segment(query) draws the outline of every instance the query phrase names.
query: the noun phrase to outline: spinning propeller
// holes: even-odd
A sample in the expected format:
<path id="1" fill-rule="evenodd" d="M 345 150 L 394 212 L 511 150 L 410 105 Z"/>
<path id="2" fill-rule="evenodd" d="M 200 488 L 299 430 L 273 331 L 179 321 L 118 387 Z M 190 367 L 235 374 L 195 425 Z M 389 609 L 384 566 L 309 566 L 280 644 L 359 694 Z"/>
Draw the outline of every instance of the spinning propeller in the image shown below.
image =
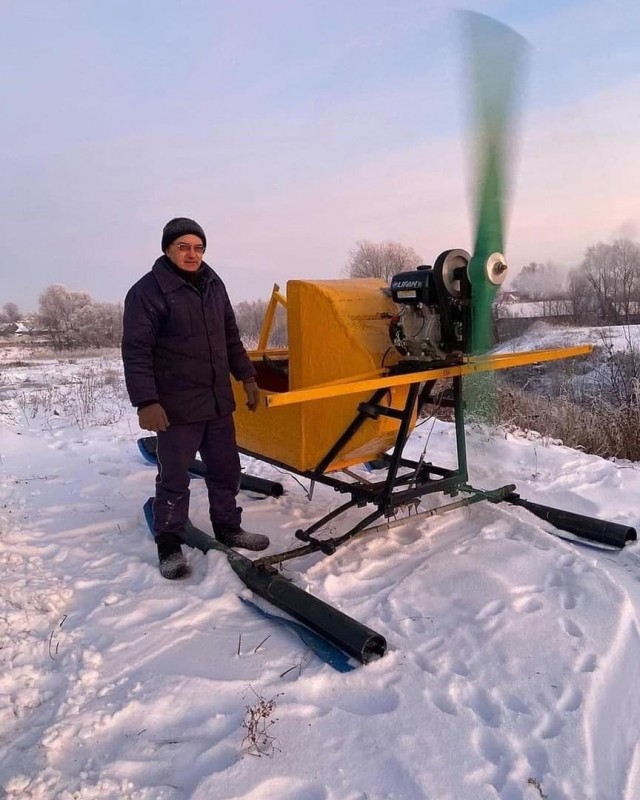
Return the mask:
<path id="1" fill-rule="evenodd" d="M 508 178 L 509 145 L 516 121 L 518 97 L 522 82 L 526 58 L 529 47 L 525 39 L 508 27 L 487 16 L 465 10 L 461 15 L 463 19 L 473 106 L 472 131 L 474 184 L 473 189 L 475 232 L 474 248 L 467 270 L 472 289 L 471 296 L 471 352 L 475 354 L 485 352 L 492 347 L 492 305 L 500 285 L 506 276 L 507 264 L 504 253 L 505 203 Z"/>

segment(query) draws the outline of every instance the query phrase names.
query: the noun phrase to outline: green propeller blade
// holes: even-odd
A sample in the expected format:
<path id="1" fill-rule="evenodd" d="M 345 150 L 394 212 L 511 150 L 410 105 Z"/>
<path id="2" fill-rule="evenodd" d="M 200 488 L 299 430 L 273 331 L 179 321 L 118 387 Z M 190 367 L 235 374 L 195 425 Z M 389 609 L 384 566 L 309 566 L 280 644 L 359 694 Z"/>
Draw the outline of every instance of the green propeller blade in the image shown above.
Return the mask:
<path id="1" fill-rule="evenodd" d="M 461 14 L 464 24 L 473 103 L 472 133 L 475 183 L 474 188 L 475 244 L 468 271 L 472 287 L 471 312 L 471 352 L 476 353 L 486 352 L 493 345 L 492 305 L 500 285 L 506 274 L 506 262 L 504 256 L 505 198 L 508 180 L 508 161 L 520 90 L 529 46 L 524 38 L 508 27 L 487 16 L 465 10 Z"/>

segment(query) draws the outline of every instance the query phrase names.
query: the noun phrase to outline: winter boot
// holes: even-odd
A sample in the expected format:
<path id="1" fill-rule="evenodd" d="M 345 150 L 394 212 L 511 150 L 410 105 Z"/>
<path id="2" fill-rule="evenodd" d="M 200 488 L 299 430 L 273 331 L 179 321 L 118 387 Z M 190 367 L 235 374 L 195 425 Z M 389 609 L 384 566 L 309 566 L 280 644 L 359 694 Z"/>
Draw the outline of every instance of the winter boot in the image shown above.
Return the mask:
<path id="1" fill-rule="evenodd" d="M 236 528 L 229 528 L 214 526 L 215 538 L 224 545 L 234 548 L 241 548 L 253 551 L 261 551 L 265 549 L 269 546 L 270 542 L 269 538 L 265 535 L 247 532 L 240 527 Z"/>
<path id="2" fill-rule="evenodd" d="M 171 580 L 185 577 L 190 574 L 190 569 L 182 552 L 179 538 L 175 535 L 170 533 L 160 533 L 155 536 L 159 560 L 159 569 L 162 576 Z"/>

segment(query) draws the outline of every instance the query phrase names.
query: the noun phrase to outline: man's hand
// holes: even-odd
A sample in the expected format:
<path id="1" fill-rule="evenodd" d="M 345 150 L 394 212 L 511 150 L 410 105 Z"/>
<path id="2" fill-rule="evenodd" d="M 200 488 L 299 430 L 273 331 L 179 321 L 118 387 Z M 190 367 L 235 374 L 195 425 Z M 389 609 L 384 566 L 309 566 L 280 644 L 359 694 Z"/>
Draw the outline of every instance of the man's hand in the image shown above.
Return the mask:
<path id="1" fill-rule="evenodd" d="M 169 427 L 169 422 L 163 407 L 158 403 L 153 403 L 138 410 L 139 425 L 142 429 L 155 432 L 164 431 Z"/>
<path id="2" fill-rule="evenodd" d="M 257 409 L 260 401 L 260 391 L 254 378 L 250 380 L 242 383 L 247 397 L 247 402 L 246 404 L 248 409 L 253 412 Z"/>

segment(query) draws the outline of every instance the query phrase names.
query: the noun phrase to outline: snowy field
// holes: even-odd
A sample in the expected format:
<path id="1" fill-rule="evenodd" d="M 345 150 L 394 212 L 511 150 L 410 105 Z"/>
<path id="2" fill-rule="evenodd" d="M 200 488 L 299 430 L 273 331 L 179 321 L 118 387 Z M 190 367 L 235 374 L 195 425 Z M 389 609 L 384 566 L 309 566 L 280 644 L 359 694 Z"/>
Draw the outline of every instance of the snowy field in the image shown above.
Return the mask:
<path id="1" fill-rule="evenodd" d="M 154 470 L 137 454 L 137 418 L 124 399 L 118 359 L 26 362 L 18 366 L 0 366 L 0 712 L 0 797 L 16 800 L 620 800 L 640 799 L 640 682 L 640 544 L 618 552 L 572 544 L 549 533 L 551 527 L 516 507 L 483 504 L 353 541 L 331 557 L 311 556 L 288 563 L 287 572 L 299 585 L 386 636 L 390 650 L 382 659 L 342 675 L 323 662 L 286 628 L 268 621 L 240 601 L 249 594 L 220 554 L 189 551 L 193 576 L 175 584 L 161 578 L 141 507 L 153 489 Z M 537 437 L 471 426 L 467 438 L 471 484 L 489 489 L 514 481 L 523 498 L 640 527 L 640 471 L 635 463 L 612 463 Z M 249 472 L 283 482 L 287 494 L 278 499 L 241 496 L 246 528 L 269 534 L 274 553 L 297 544 L 293 532 L 344 500 L 326 487 L 317 487 L 310 503 L 300 482 L 266 464 L 244 462 Z M 450 423 L 427 423 L 415 430 L 407 450 L 443 466 L 455 465 L 454 431 Z M 207 504 L 203 482 L 192 481 L 192 519 L 207 530 Z M 246 738 L 252 715 L 262 711 L 267 738 L 258 749 Z M 525 346 L 548 346 L 541 333 Z"/>

